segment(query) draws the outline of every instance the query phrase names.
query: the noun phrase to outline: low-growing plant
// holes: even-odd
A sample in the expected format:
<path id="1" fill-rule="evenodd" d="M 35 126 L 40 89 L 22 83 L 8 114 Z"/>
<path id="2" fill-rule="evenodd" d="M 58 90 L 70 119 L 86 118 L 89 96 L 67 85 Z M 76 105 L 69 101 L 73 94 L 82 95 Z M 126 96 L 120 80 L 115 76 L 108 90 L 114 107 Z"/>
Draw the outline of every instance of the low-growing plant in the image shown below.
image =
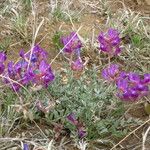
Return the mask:
<path id="1" fill-rule="evenodd" d="M 0 51 L 7 51 L 7 50 L 9 47 L 11 43 L 11 39 L 9 38 L 7 38 L 3 40 L 2 41 L 0 44 Z"/>
<path id="2" fill-rule="evenodd" d="M 28 32 L 29 28 L 28 24 L 29 26 L 27 18 L 26 19 L 25 15 L 19 14 L 15 16 L 12 18 L 12 23 L 11 27 L 12 25 L 12 30 L 14 30 L 20 37 L 24 42 L 28 43 L 29 41 L 30 40 L 31 40 Z"/>
<path id="3" fill-rule="evenodd" d="M 48 61 L 47 52 L 38 45 L 35 45 L 30 51 L 26 53 L 22 50 L 19 52 L 20 60 L 16 63 L 10 61 L 7 66 L 5 62 L 7 58 L 4 52 L 0 52 L 0 77 L 2 78 L 2 82 L 12 89 L 18 97 L 21 103 L 13 107 L 18 113 L 22 113 L 25 119 L 35 120 L 43 120 L 53 128 L 52 131 L 48 132 L 48 136 L 55 138 L 56 141 L 63 135 L 69 135 L 74 138 L 82 139 L 84 138 L 88 141 L 99 139 L 104 139 L 109 136 L 117 139 L 122 137 L 128 133 L 128 126 L 137 126 L 142 121 L 133 119 L 125 119 L 123 116 L 126 110 L 123 103 L 117 99 L 133 102 L 139 100 L 144 97 L 149 95 L 150 74 L 146 73 L 142 75 L 134 72 L 128 72 L 120 67 L 123 65 L 111 63 L 111 58 L 114 58 L 121 54 L 122 49 L 121 40 L 118 30 L 110 29 L 105 33 L 101 32 L 98 38 L 100 45 L 99 50 L 107 54 L 109 59 L 107 66 L 103 69 L 101 74 L 105 81 L 99 77 L 97 70 L 94 66 L 89 69 L 85 69 L 86 61 L 84 64 L 80 53 L 83 46 L 76 32 L 72 32 L 66 36 L 59 36 L 55 39 L 58 43 L 58 39 L 60 39 L 60 44 L 65 47 L 60 51 L 69 63 L 65 64 L 68 68 L 63 71 L 58 71 L 55 76 Z M 13 101 L 9 102 L 10 92 L 6 98 L 9 101 L 2 101 L 4 108 L 13 103 Z M 25 95 L 26 92 L 30 92 L 30 96 Z M 79 76 L 74 76 L 79 73 Z M 65 83 L 63 80 L 65 76 Z"/>
<path id="4" fill-rule="evenodd" d="M 32 0 L 22 0 L 22 1 L 25 6 L 25 7 L 30 8 L 32 4 Z"/>
<path id="5" fill-rule="evenodd" d="M 62 32 L 58 31 L 60 32 L 57 31 L 54 35 L 52 39 L 53 43 L 57 50 L 58 49 L 59 50 L 63 48 L 63 43 L 62 45 L 60 38 L 61 40 Z"/>

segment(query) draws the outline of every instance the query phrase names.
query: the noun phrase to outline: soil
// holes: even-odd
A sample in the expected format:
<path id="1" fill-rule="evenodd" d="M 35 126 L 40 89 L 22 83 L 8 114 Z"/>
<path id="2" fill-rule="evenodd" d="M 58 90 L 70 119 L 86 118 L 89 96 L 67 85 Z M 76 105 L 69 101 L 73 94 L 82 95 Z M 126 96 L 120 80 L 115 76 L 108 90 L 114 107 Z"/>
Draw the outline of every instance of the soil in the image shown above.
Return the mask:
<path id="1" fill-rule="evenodd" d="M 136 12 L 141 12 L 141 13 L 150 15 L 150 1 L 148 0 L 125 0 L 125 4 L 133 10 L 138 11 Z"/>
<path id="2" fill-rule="evenodd" d="M 142 141 L 143 135 L 146 131 L 147 129 L 150 125 L 150 120 L 149 122 L 142 126 L 142 127 L 132 134 L 125 140 L 120 144 L 124 147 L 122 150 L 140 150 L 142 149 L 141 144 L 142 146 Z M 131 108 L 128 113 L 127 116 L 130 117 L 138 119 L 145 121 L 146 121 L 150 118 L 149 117 L 145 112 L 144 108 L 144 104 L 142 103 L 138 103 L 140 104 L 135 105 L 132 107 Z M 145 150 L 149 150 L 150 145 L 150 141 L 148 140 L 145 147 L 148 148 Z M 130 131 L 134 130 L 134 128 L 133 130 L 131 126 Z M 119 147 L 118 150 L 120 150 Z"/>
<path id="3" fill-rule="evenodd" d="M 124 6 L 132 10 L 133 11 L 134 11 L 138 13 L 144 14 L 145 15 L 150 16 L 150 0 L 125 0 L 121 2 L 125 2 L 123 3 L 126 5 Z M 122 7 L 123 7 L 122 3 L 121 4 L 118 0 L 118 2 L 114 0 L 112 0 L 112 6 L 111 4 L 112 9 L 116 11 L 118 9 Z"/>
<path id="4" fill-rule="evenodd" d="M 50 54 L 49 58 L 51 59 L 55 57 L 58 52 L 53 44 L 51 40 L 56 31 L 60 28 L 63 30 L 71 31 L 72 29 L 72 24 L 65 22 L 61 20 L 57 21 L 55 21 L 51 24 L 46 19 L 44 26 L 40 31 L 38 36 L 35 42 L 39 42 L 43 37 L 45 37 L 40 43 L 41 47 L 45 48 Z M 81 17 L 82 22 L 75 22 L 74 27 L 75 25 L 76 29 L 82 25 L 83 27 L 79 33 L 83 36 L 90 37 L 91 37 L 91 33 L 94 31 L 95 35 L 97 35 L 100 29 L 99 29 L 98 25 L 101 24 L 105 23 L 105 16 L 100 16 L 99 14 L 93 13 L 92 14 L 85 12 Z M 141 150 L 141 144 L 142 134 L 145 130 L 150 124 L 147 124 L 135 133 L 135 134 L 139 136 L 132 135 L 128 138 L 122 143 L 121 144 L 123 148 L 120 147 L 116 149 L 119 150 Z M 146 16 L 150 16 L 150 7 L 149 0 L 124 0 L 125 6 L 130 9 L 145 15 Z M 16 35 L 16 39 L 13 35 L 12 44 L 16 43 L 15 45 L 11 45 L 8 49 L 8 57 L 13 60 L 17 59 L 19 50 L 23 48 L 27 51 L 28 50 L 30 46 L 26 43 L 18 43 L 18 35 Z M 135 108 L 131 109 L 128 114 L 130 116 L 141 119 L 143 121 L 148 119 L 148 117 L 145 113 L 142 105 L 141 104 Z M 42 1 L 38 0 L 41 4 L 39 9 L 38 7 L 37 10 L 40 10 L 38 15 L 39 17 L 43 16 L 47 18 L 48 17 L 48 7 L 49 1 L 47 0 Z M 1 23 L 0 24 L 0 44 L 3 40 L 3 39 L 10 35 L 11 37 L 12 32 L 8 27 L 7 29 L 4 22 L 3 22 Z M 26 129 L 20 128 L 19 129 L 15 129 L 12 133 L 12 137 L 21 136 L 26 132 L 27 133 Z M 115 1 L 117 0 L 112 0 L 111 3 L 111 7 L 112 11 L 115 11 L 120 8 L 123 7 L 121 3 L 117 2 Z M 32 132 L 32 134 L 36 133 L 38 129 L 36 126 L 32 126 L 31 129 L 28 129 L 28 133 Z M 63 65 L 54 63 L 52 67 L 59 69 L 63 66 Z M 39 124 L 40 127 L 43 131 L 50 128 L 46 125 L 43 125 Z M 148 144 L 147 142 L 147 150 L 149 150 L 150 145 L 150 141 Z M 80 9 L 80 6 L 76 6 L 77 4 L 76 5 L 75 3 L 75 8 L 79 7 Z M 73 148 L 72 150 L 74 150 L 77 148 Z M 69 150 L 71 150 L 72 149 L 70 147 Z M 1 34 L 5 32 L 5 34 Z M 135 145 L 132 144 L 135 143 Z"/>

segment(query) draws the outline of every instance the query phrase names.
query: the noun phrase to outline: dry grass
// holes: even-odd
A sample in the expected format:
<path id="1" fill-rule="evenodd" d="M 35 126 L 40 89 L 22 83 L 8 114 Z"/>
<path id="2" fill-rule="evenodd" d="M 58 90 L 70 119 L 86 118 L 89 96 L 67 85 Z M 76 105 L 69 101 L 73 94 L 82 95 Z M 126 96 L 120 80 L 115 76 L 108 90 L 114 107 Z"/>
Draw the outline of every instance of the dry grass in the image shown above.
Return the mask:
<path id="1" fill-rule="evenodd" d="M 123 37 L 127 34 L 134 33 L 138 34 L 145 41 L 150 41 L 150 32 L 149 23 L 150 17 L 144 15 L 139 12 L 138 13 L 130 9 L 121 1 L 101 0 L 90 1 L 86 0 L 65 0 L 61 1 L 57 0 L 42 1 L 34 1 L 27 3 L 29 10 L 23 21 L 24 9 L 24 3 L 19 0 L 7 0 L 0 3 L 0 8 L 3 7 L 0 11 L 0 40 L 7 38 L 9 36 L 12 40 L 8 45 L 3 47 L 8 47 L 8 49 L 16 49 L 20 48 L 24 45 L 29 48 L 32 55 L 32 48 L 35 43 L 40 43 L 47 47 L 46 44 L 49 43 L 53 44 L 50 39 L 54 34 L 56 30 L 61 30 L 67 32 L 72 30 L 76 31 L 84 45 L 84 53 L 86 53 L 92 63 L 95 61 L 90 59 L 93 57 L 94 50 L 97 51 L 98 45 L 96 39 L 97 33 L 102 30 L 105 30 L 111 27 L 118 29 Z M 0 138 L 0 149 L 2 150 L 9 149 L 7 150 L 23 149 L 23 142 L 32 145 L 33 150 L 41 149 L 43 150 L 68 149 L 71 147 L 75 147 L 81 150 L 86 150 L 90 146 L 90 142 L 85 140 L 73 140 L 62 138 L 58 144 L 54 139 L 49 139 L 40 126 L 33 121 L 34 127 L 39 131 L 33 134 L 31 130 L 26 132 L 18 133 L 18 137 L 12 139 L 10 136 L 12 129 L 20 128 L 15 126 L 16 121 L 23 118 L 17 115 L 12 106 L 8 106 L 7 116 L 1 114 L 1 124 L 0 131 L 7 130 L 5 136 Z M 130 42 L 123 47 L 124 51 L 122 55 L 118 59 L 121 61 L 125 61 L 125 65 L 127 70 L 133 69 L 139 72 L 146 72 L 150 70 L 150 54 L 149 52 L 150 46 L 149 42 L 145 42 L 144 47 L 132 46 Z M 139 140 L 139 142 L 130 144 L 128 150 L 133 149 L 133 145 L 135 150 L 142 148 L 142 150 L 146 150 L 145 143 L 150 141 L 149 131 L 150 129 L 149 124 L 150 118 L 143 120 L 140 118 L 143 122 L 135 128 L 121 140 L 119 142 L 113 141 L 109 141 L 112 146 L 111 150 L 116 150 L 126 149 L 126 145 L 124 143 L 131 135 L 137 138 L 142 138 L 136 132 L 146 125 L 148 125 L 147 131 L 143 134 L 143 141 Z M 58 52 L 54 52 L 54 56 L 50 63 L 51 64 L 58 61 L 57 60 L 64 48 Z M 93 14 L 100 20 L 103 20 L 101 24 L 96 22 L 95 20 L 90 24 Z M 116 4 L 120 4 L 122 6 L 116 12 L 112 12 L 112 6 L 116 6 Z M 96 143 L 105 143 L 109 138 L 107 139 L 98 139 Z M 126 104 L 127 109 L 126 114 L 131 110 L 130 105 Z M 16 93 L 22 105 L 24 103 L 20 96 Z M 85 14 L 89 14 L 89 19 L 85 19 Z M 104 57 L 100 54 L 99 58 L 100 62 Z M 84 32 L 88 30 L 88 37 Z M 11 55 L 12 51 L 8 51 L 8 55 Z M 29 94 L 31 92 L 27 89 L 26 90 Z M 15 114 L 11 117 L 10 113 Z M 0 87 L 7 86 L 5 85 L 1 85 Z M 91 29 L 86 29 L 87 26 Z M 99 65 L 101 69 L 103 66 Z M 16 54 L 16 51 L 12 52 Z M 29 126 L 27 122 L 26 126 Z M 19 82 L 15 81 L 10 81 L 13 82 Z"/>

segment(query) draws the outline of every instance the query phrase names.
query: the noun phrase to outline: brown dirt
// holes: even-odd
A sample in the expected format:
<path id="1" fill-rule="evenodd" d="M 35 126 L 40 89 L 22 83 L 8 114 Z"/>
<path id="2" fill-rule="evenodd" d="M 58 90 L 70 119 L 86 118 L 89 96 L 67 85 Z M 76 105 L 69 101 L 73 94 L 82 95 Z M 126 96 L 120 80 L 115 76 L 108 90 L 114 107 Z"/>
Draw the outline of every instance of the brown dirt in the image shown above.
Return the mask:
<path id="1" fill-rule="evenodd" d="M 46 36 L 42 42 L 40 43 L 41 47 L 45 48 L 50 54 L 49 58 L 54 58 L 58 51 L 55 48 L 51 40 L 56 30 L 62 25 L 61 29 L 67 31 L 72 30 L 72 24 L 63 21 L 53 22 L 52 24 L 46 21 L 39 34 L 37 38 L 36 42 L 39 42 L 46 34 Z M 83 27 L 81 31 L 80 32 L 81 35 L 87 37 L 91 37 L 91 32 L 92 34 L 93 29 L 95 29 L 95 35 L 97 35 L 99 31 L 98 25 L 105 23 L 105 17 L 94 14 L 83 13 L 83 14 L 80 19 L 83 22 L 75 22 L 74 26 L 75 25 L 76 29 L 82 25 Z M 147 124 L 136 133 L 140 139 L 139 139 L 134 135 L 132 135 L 122 143 L 123 148 L 122 149 L 123 150 L 132 150 L 136 146 L 138 147 L 133 150 L 139 150 L 142 148 L 137 146 L 142 145 L 141 144 L 142 134 L 148 126 L 148 124 Z M 126 7 L 127 7 L 137 12 L 141 12 L 143 14 L 150 16 L 150 5 L 147 5 L 147 4 L 146 0 L 124 0 Z M 18 58 L 18 52 L 22 47 L 26 50 L 30 49 L 29 48 L 29 45 L 20 43 L 15 45 L 16 46 L 9 47 L 8 54 L 9 57 L 14 60 L 14 59 Z M 139 106 L 129 111 L 129 115 L 130 115 L 135 118 L 138 118 L 142 120 L 146 120 L 148 118 L 143 109 L 142 105 L 139 105 Z M 39 10 L 39 17 L 41 16 L 48 17 L 48 6 L 45 8 L 46 3 L 48 5 L 48 0 L 43 0 L 45 1 L 42 1 L 40 6 L 38 10 Z M 5 30 L 6 30 L 6 34 L 0 36 L 0 42 L 6 37 L 11 35 L 10 31 L 5 26 L 3 21 L 3 24 L 0 24 L 0 33 Z M 26 130 L 27 129 L 17 129 L 12 132 L 12 136 L 22 136 Z M 115 3 L 110 7 L 112 7 L 112 11 L 116 11 L 118 9 L 122 7 L 123 6 L 119 3 Z M 32 132 L 32 134 L 36 133 L 38 129 L 38 128 L 34 126 L 30 128 L 32 129 L 28 129 L 27 128 L 28 132 Z M 41 124 L 39 125 L 42 130 L 48 129 L 50 127 Z M 54 63 L 52 67 L 60 69 L 61 65 L 62 64 L 58 64 L 60 65 Z M 18 37 L 15 38 L 17 39 L 13 39 L 13 42 L 16 43 L 18 42 Z M 112 2 L 116 2 L 116 0 L 112 0 Z M 121 150 L 119 147 L 117 150 Z M 70 150 L 71 150 L 71 145 L 69 149 Z M 135 145 L 132 144 L 135 143 Z"/>
<path id="2" fill-rule="evenodd" d="M 150 0 L 122 0 L 122 3 L 123 1 L 126 7 L 131 9 L 131 10 L 139 13 L 140 11 L 140 13 L 145 15 L 150 16 Z M 111 6 L 114 11 L 116 11 L 118 9 L 123 7 L 123 6 L 118 0 L 118 2 L 115 0 L 110 1 L 113 3 L 112 6 Z"/>
<path id="3" fill-rule="evenodd" d="M 148 122 L 134 133 L 130 135 L 127 139 L 122 142 L 121 144 L 124 148 L 121 149 L 122 150 L 140 150 L 142 149 L 141 144 L 142 146 L 142 141 L 143 133 L 145 133 L 147 129 L 150 126 L 150 122 Z M 144 105 L 143 103 L 139 103 L 141 104 L 134 105 L 130 110 L 127 115 L 129 117 L 135 118 L 138 119 L 145 121 L 146 121 L 150 118 L 149 117 L 146 113 L 144 109 Z M 146 150 L 149 150 L 150 144 L 150 139 L 148 138 L 149 136 L 147 137 L 148 139 L 145 146 L 146 148 Z M 131 132 L 135 129 L 131 127 L 130 130 Z M 119 147 L 117 150 L 121 150 L 120 149 Z"/>
<path id="4" fill-rule="evenodd" d="M 125 0 L 125 4 L 133 10 L 138 11 L 136 12 L 141 12 L 141 13 L 150 15 L 150 1 L 148 0 Z"/>

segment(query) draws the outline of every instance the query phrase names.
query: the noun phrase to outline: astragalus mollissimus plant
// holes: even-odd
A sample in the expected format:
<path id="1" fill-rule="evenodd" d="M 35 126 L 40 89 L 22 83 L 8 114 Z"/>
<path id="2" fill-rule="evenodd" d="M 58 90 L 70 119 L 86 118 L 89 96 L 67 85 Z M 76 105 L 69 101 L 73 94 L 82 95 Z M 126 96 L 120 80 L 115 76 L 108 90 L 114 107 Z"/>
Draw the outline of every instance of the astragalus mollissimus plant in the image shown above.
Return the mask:
<path id="1" fill-rule="evenodd" d="M 48 55 L 46 51 L 42 49 L 39 45 L 35 45 L 31 51 L 26 54 L 22 49 L 19 54 L 21 58 L 17 63 L 7 61 L 9 62 L 6 66 L 5 62 L 7 56 L 3 53 L 0 54 L 0 74 L 3 79 L 3 83 L 8 85 L 15 91 L 20 91 L 22 86 L 39 86 L 46 87 L 48 92 L 50 92 L 50 98 L 58 101 L 58 104 L 55 104 L 55 109 L 51 109 L 51 103 L 44 103 L 44 101 L 50 101 L 46 96 L 46 94 L 39 91 L 35 94 L 42 93 L 39 97 L 42 98 L 35 105 L 34 111 L 36 112 L 35 117 L 37 120 L 42 119 L 53 125 L 55 129 L 51 132 L 61 132 L 57 135 L 61 136 L 66 129 L 72 132 L 71 136 L 89 140 L 93 140 L 106 137 L 110 134 L 115 137 L 121 137 L 127 133 L 124 123 L 126 121 L 120 116 L 124 114 L 124 108 L 122 103 L 114 100 L 113 93 L 117 89 L 116 95 L 121 99 L 125 101 L 136 101 L 149 94 L 150 75 L 149 73 L 142 75 L 132 72 L 127 72 L 122 69 L 121 65 L 110 62 L 106 68 L 102 72 L 102 76 L 109 84 L 110 82 L 109 89 L 103 80 L 99 79 L 95 70 L 94 67 L 90 70 L 85 70 L 85 74 L 76 81 L 71 75 L 70 70 L 67 70 L 68 84 L 65 85 L 61 84 L 61 76 L 58 72 L 55 76 L 48 61 Z M 79 38 L 75 32 L 65 37 L 62 37 L 61 41 L 64 46 L 64 50 L 63 53 L 69 62 L 70 68 L 74 71 L 82 71 L 84 68 L 84 64 L 80 55 L 82 46 L 82 44 Z M 101 33 L 99 37 L 100 49 L 110 57 L 117 57 L 121 52 L 121 41 L 118 30 L 111 29 L 106 33 Z M 56 78 L 55 82 L 49 87 L 50 83 Z M 135 121 L 131 120 L 127 123 L 131 124 Z M 58 129 L 54 124 L 58 124 L 59 130 Z M 60 138 L 54 133 L 54 137 Z M 113 122 L 117 122 L 115 126 Z"/>

